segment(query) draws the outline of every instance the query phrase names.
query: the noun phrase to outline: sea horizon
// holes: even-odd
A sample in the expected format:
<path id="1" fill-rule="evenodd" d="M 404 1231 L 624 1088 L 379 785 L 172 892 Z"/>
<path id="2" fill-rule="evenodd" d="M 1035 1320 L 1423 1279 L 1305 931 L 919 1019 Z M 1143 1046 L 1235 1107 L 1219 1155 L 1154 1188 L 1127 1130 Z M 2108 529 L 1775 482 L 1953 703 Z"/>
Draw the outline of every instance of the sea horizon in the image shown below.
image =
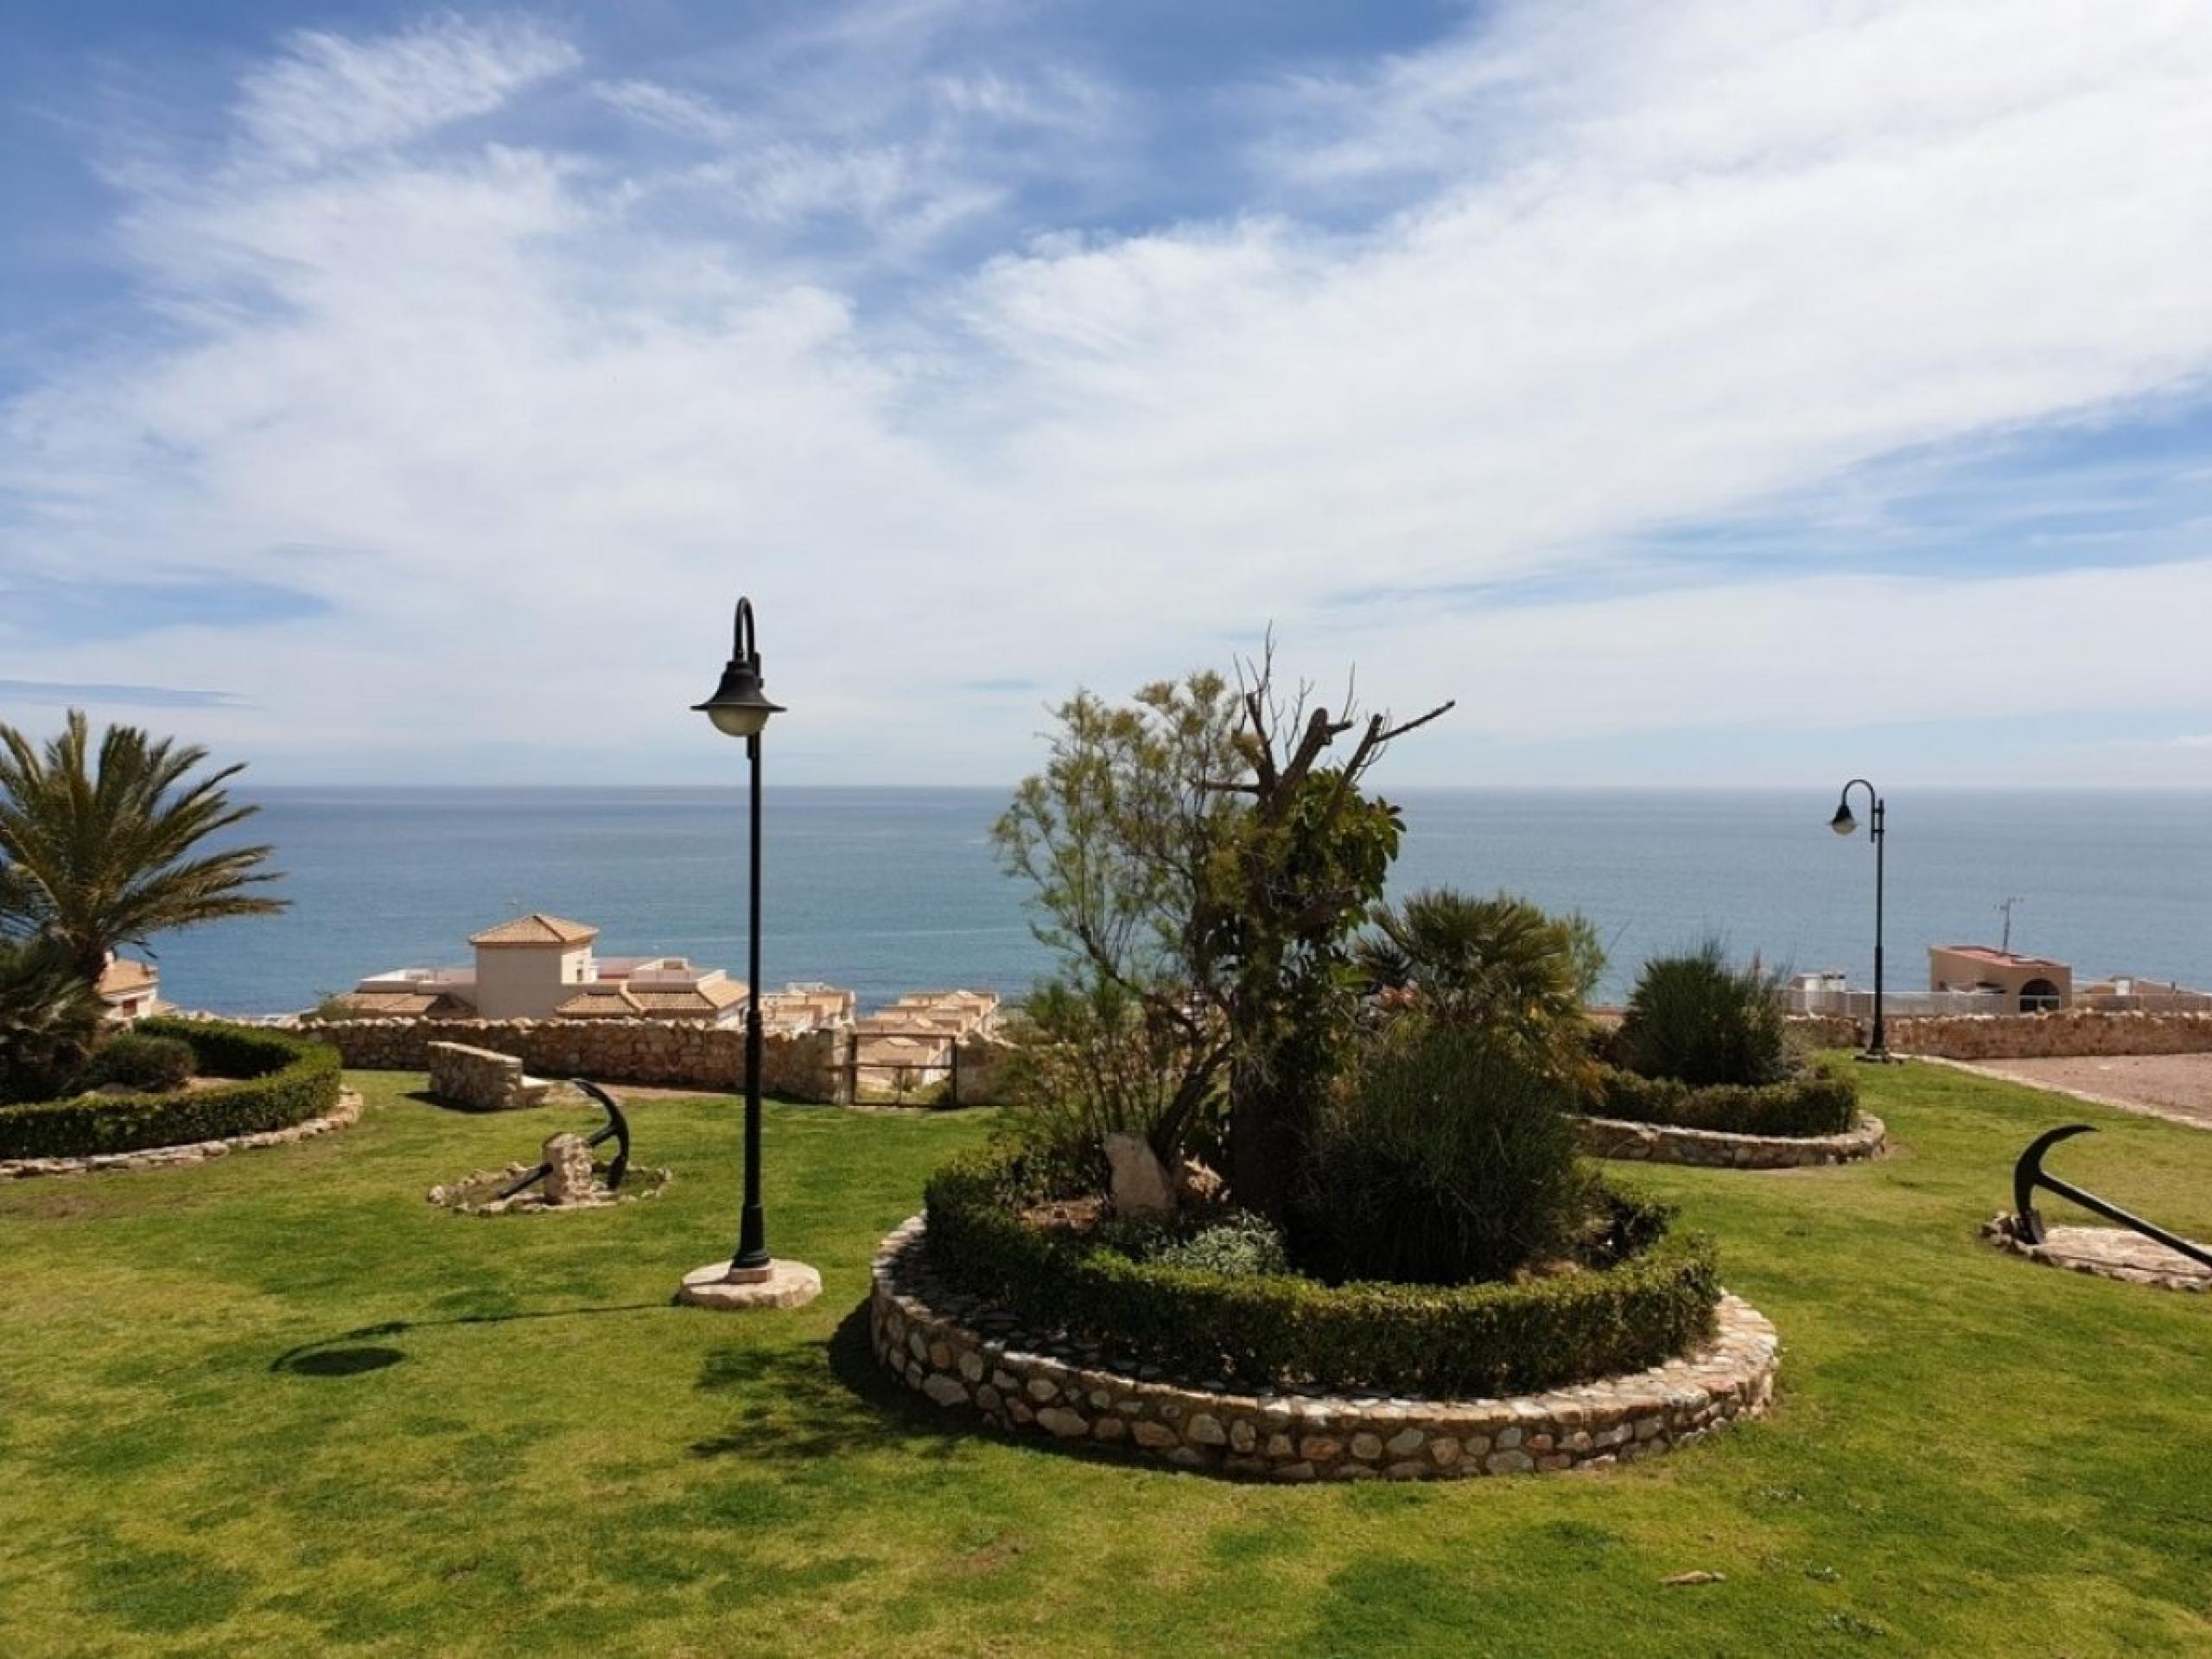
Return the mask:
<path id="1" fill-rule="evenodd" d="M 522 911 L 543 910 L 597 925 L 607 955 L 678 954 L 742 975 L 742 785 L 259 784 L 238 792 L 263 808 L 238 838 L 270 842 L 292 908 L 281 916 L 226 923 L 153 940 L 168 999 L 187 1007 L 239 1015 L 294 1012 L 376 971 L 467 961 L 467 934 Z M 1381 789 L 1406 811 L 1407 830 L 1391 892 L 1435 885 L 1518 892 L 1554 910 L 1580 910 L 1596 924 L 1612 958 L 1599 996 L 1617 1001 L 1644 958 L 1714 936 L 1771 967 L 1839 970 L 1871 983 L 1874 870 L 1864 830 L 1846 842 L 1827 831 L 1834 791 L 1793 785 L 1478 785 Z M 2212 982 L 2212 790 L 2179 785 L 2031 787 L 1968 784 L 1890 792 L 1887 872 L 1888 985 L 1900 991 L 1923 988 L 1927 944 L 1998 942 L 2001 900 L 2014 895 L 2013 947 L 2070 962 L 2080 979 L 2122 972 L 2196 984 Z M 1053 963 L 1032 935 L 1020 888 L 996 868 L 988 832 L 1012 786 L 771 783 L 765 798 L 764 984 L 818 979 L 851 987 L 871 1007 L 912 988 L 969 984 L 1019 996 Z"/>

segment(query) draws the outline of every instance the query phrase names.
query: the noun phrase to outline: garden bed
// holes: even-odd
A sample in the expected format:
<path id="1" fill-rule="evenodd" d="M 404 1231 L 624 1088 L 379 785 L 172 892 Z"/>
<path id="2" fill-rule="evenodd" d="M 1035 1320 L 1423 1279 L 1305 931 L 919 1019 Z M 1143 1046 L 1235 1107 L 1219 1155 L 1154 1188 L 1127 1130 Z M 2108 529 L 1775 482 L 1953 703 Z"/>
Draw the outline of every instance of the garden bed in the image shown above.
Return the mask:
<path id="1" fill-rule="evenodd" d="M 60 1166 L 103 1168 L 154 1150 L 210 1156 L 206 1148 L 270 1144 L 340 1127 L 340 1059 L 334 1051 L 281 1032 L 205 1020 L 148 1020 L 136 1027 L 145 1034 L 178 1038 L 191 1046 L 200 1077 L 194 1085 L 149 1094 L 93 1095 L 0 1107 L 0 1160 L 9 1167 Z M 168 1161 L 197 1161 L 181 1155 Z"/>
<path id="2" fill-rule="evenodd" d="M 886 1238 L 874 1264 L 870 1319 L 874 1352 L 906 1385 L 946 1408 L 968 1411 L 1006 1430 L 1221 1474 L 1290 1482 L 1374 1478 L 1408 1479 L 1549 1471 L 1623 1463 L 1694 1441 L 1731 1421 L 1762 1414 L 1770 1403 L 1780 1345 L 1772 1325 L 1740 1299 L 1719 1294 L 1711 1332 L 1683 1354 L 1635 1372 L 1511 1397 L 1416 1398 L 1313 1392 L 1249 1393 L 1168 1380 L 1156 1366 L 1128 1370 L 1104 1362 L 1096 1344 L 1036 1333 L 993 1302 L 944 1285 L 929 1262 L 925 1220 L 917 1216 Z"/>
<path id="3" fill-rule="evenodd" d="M 1761 1135 L 1698 1129 L 1593 1116 L 1576 1120 L 1583 1151 L 1594 1157 L 1698 1166 L 1769 1170 L 1838 1165 L 1879 1157 L 1886 1148 L 1886 1128 L 1878 1118 L 1861 1114 L 1852 1128 L 1841 1134 L 1819 1136 Z"/>

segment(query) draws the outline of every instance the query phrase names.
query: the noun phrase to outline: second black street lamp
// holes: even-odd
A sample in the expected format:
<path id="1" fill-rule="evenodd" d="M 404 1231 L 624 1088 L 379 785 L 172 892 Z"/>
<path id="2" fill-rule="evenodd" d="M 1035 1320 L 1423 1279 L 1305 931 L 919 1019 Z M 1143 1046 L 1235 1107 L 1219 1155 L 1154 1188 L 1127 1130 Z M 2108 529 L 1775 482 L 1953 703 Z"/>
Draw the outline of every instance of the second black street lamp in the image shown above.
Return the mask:
<path id="1" fill-rule="evenodd" d="M 730 1261 L 709 1264 L 687 1274 L 677 1294 L 683 1301 L 711 1307 L 798 1306 L 814 1300 L 822 1288 L 819 1274 L 804 1263 L 772 1258 L 766 1243 L 760 1182 L 763 1035 L 760 1007 L 761 969 L 762 735 L 772 715 L 785 711 L 766 696 L 751 601 L 741 597 L 736 606 L 733 652 L 714 695 L 694 709 L 706 714 L 718 732 L 746 741 L 749 773 L 748 946 L 745 1055 L 744 1186 L 739 1241 Z"/>
<path id="2" fill-rule="evenodd" d="M 1870 804 L 1870 836 L 1876 855 L 1873 1014 L 1870 1043 L 1859 1058 L 1871 1062 L 1888 1062 L 1891 1058 L 1885 1046 L 1884 1002 L 1884 851 L 1885 838 L 1885 804 L 1871 783 L 1863 779 L 1853 779 L 1844 787 L 1829 827 L 1839 836 L 1849 836 L 1857 826 L 1848 799 L 1853 787 L 1864 788 Z"/>

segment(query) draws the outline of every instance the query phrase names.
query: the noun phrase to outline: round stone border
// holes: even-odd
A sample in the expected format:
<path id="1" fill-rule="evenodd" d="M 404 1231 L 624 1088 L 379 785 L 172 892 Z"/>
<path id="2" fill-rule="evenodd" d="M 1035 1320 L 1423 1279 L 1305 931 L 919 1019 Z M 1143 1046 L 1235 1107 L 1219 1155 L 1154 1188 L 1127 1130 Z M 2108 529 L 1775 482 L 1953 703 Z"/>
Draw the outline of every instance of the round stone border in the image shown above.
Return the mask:
<path id="1" fill-rule="evenodd" d="M 1838 1135 L 1812 1137 L 1768 1136 L 1705 1130 L 1594 1116 L 1576 1119 L 1582 1150 L 1595 1157 L 1699 1166 L 1767 1170 L 1840 1165 L 1879 1157 L 1886 1148 L 1886 1129 L 1880 1119 L 1862 1112 L 1855 1127 Z"/>
<path id="2" fill-rule="evenodd" d="M 1981 1235 L 1999 1249 L 2042 1264 L 2124 1282 L 2190 1293 L 2212 1292 L 2212 1271 L 2146 1237 L 2126 1229 L 2069 1225 L 2046 1227 L 2044 1243 L 2031 1244 L 2017 1234 L 2014 1216 L 2002 1212 L 1982 1225 Z"/>
<path id="3" fill-rule="evenodd" d="M 1733 1421 L 1763 1414 L 1770 1402 L 1780 1346 L 1773 1325 L 1738 1297 L 1722 1295 L 1714 1338 L 1692 1354 L 1636 1374 L 1514 1398 L 1442 1401 L 1295 1394 L 1246 1395 L 1135 1376 L 1087 1362 L 1073 1344 L 1039 1343 L 978 1299 L 947 1291 L 927 1270 L 923 1217 L 914 1217 L 886 1237 L 873 1263 L 869 1327 L 877 1358 L 907 1386 L 945 1409 L 975 1413 L 1000 1428 L 1223 1475 L 1296 1482 L 1330 1478 L 1437 1478 L 1592 1468 L 1630 1461 L 1696 1440 Z"/>
<path id="4" fill-rule="evenodd" d="M 473 1186 L 506 1185 L 529 1173 L 535 1166 L 516 1163 L 498 1171 L 479 1171 L 454 1182 L 432 1186 L 426 1198 L 432 1205 L 457 1215 L 486 1218 L 511 1214 L 568 1214 L 586 1213 L 658 1198 L 673 1181 L 672 1169 L 640 1166 L 628 1170 L 622 1188 L 610 1192 L 601 1185 L 590 1198 L 560 1204 L 547 1201 L 541 1189 L 527 1190 L 509 1198 L 474 1201 L 458 1196 Z"/>
<path id="5" fill-rule="evenodd" d="M 222 1139 L 87 1156 L 0 1160 L 0 1179 L 152 1168 L 200 1163 L 238 1152 L 294 1143 L 349 1127 L 359 1118 L 363 1101 L 357 1090 L 341 1090 L 339 1100 L 329 1114 L 280 1128 Z"/>

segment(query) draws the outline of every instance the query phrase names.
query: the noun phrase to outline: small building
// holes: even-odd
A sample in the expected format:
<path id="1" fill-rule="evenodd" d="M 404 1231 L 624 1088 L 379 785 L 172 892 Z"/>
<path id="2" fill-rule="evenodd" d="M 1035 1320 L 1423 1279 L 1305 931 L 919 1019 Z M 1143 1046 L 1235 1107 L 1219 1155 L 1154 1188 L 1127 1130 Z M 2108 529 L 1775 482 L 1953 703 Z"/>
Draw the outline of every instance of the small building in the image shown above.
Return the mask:
<path id="1" fill-rule="evenodd" d="M 104 1007 L 106 1020 L 126 1024 L 145 1016 L 165 1011 L 165 1006 L 159 1001 L 159 971 L 153 963 L 119 957 L 110 951 L 95 988 Z"/>
<path id="2" fill-rule="evenodd" d="M 1977 994 L 1993 997 L 1992 1013 L 2040 1013 L 2070 1007 L 2073 1001 L 2073 978 L 2070 965 L 2053 959 L 2021 955 L 1985 945 L 1929 946 L 1929 988 L 1932 992 Z"/>
<path id="3" fill-rule="evenodd" d="M 340 1001 L 356 1015 L 413 1019 L 651 1020 L 742 1025 L 749 988 L 717 968 L 700 968 L 682 956 L 598 957 L 593 948 L 601 931 L 592 925 L 535 912 L 473 934 L 474 966 L 404 967 L 363 978 Z M 764 1029 L 791 1035 L 853 1023 L 855 993 L 821 982 L 800 982 L 760 997 Z"/>

